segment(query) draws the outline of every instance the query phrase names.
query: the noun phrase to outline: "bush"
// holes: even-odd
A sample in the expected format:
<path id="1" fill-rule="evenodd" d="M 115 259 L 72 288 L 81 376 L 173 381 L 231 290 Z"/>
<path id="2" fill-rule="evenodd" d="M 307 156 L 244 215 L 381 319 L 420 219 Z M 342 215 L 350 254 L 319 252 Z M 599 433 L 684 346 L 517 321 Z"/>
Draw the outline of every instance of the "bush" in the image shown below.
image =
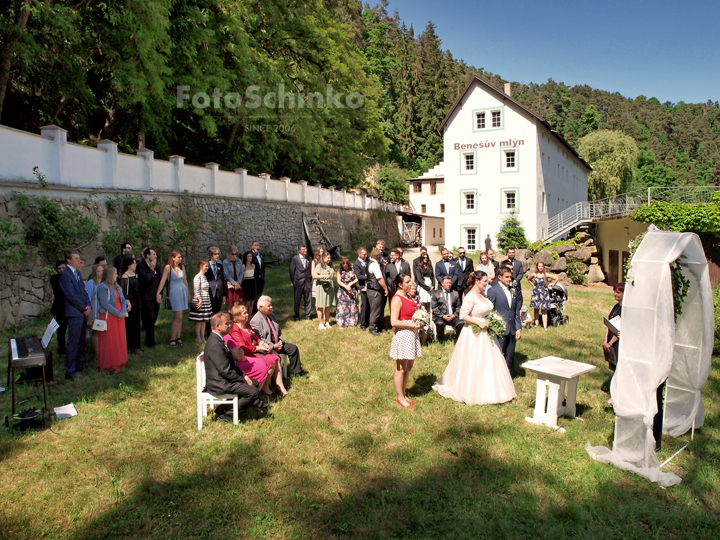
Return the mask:
<path id="1" fill-rule="evenodd" d="M 586 274 L 580 270 L 581 265 L 586 266 L 582 263 L 572 262 L 567 264 L 567 271 L 568 279 L 574 284 L 583 285 L 587 285 L 588 283 Z"/>
<path id="2" fill-rule="evenodd" d="M 513 213 L 504 220 L 502 227 L 501 226 L 497 236 L 498 245 L 502 251 L 507 251 L 508 248 L 513 247 L 520 249 L 527 249 L 529 244 L 520 220 Z"/>

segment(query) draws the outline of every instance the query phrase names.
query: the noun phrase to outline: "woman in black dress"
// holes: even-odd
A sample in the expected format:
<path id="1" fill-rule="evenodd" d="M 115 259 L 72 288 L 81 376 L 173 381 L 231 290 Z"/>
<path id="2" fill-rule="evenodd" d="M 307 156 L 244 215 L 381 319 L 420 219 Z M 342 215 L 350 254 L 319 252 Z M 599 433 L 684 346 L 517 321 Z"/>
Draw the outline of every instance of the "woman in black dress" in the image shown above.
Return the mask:
<path id="1" fill-rule="evenodd" d="M 609 364 L 609 368 L 614 372 L 616 368 L 616 364 L 619 354 L 619 336 L 615 336 L 610 330 L 606 328 L 605 338 L 602 346 Z M 622 302 L 624 294 L 625 284 L 624 282 L 620 282 L 613 287 L 614 297 L 617 303 L 615 304 L 607 318 L 611 320 L 615 317 L 620 317 L 622 309 Z M 615 363 L 610 360 L 614 357 Z"/>
<path id="2" fill-rule="evenodd" d="M 141 313 L 140 309 L 141 301 L 139 285 L 139 279 L 135 272 L 137 264 L 134 256 L 124 257 L 121 267 L 121 278 L 120 283 L 122 290 L 127 302 L 127 318 L 125 319 L 126 335 L 128 354 L 131 354 L 141 348 Z"/>
<path id="3" fill-rule="evenodd" d="M 435 278 L 432 264 L 427 253 L 421 253 L 420 257 L 419 270 L 414 277 L 418 288 L 419 298 L 420 302 L 427 311 L 430 312 L 430 305 L 432 298 L 432 293 L 435 289 Z"/>

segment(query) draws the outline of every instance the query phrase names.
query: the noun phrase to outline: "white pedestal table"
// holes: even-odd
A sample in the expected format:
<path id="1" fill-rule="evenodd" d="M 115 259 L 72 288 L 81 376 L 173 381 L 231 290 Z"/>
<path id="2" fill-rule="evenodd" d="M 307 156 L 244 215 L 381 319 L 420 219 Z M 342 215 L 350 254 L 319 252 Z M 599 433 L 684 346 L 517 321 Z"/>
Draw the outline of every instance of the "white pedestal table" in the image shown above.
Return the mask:
<path id="1" fill-rule="evenodd" d="M 537 424 L 543 424 L 554 429 L 565 430 L 557 427 L 557 419 L 560 415 L 575 418 L 577 386 L 579 376 L 594 370 L 596 366 L 553 356 L 549 356 L 532 361 L 527 362 L 520 366 L 537 375 L 536 401 L 533 418 L 526 417 L 526 421 Z M 564 395 L 567 384 L 567 396 Z M 563 407 L 562 403 L 564 398 L 565 402 Z"/>

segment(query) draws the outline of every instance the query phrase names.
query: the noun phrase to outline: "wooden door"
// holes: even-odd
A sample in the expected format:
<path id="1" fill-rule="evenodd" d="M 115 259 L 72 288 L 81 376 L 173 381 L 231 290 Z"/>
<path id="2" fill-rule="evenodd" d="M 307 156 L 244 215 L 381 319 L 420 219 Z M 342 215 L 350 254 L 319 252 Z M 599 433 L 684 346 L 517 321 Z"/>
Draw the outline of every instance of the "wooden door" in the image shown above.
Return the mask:
<path id="1" fill-rule="evenodd" d="M 608 273 L 608 284 L 613 286 L 619 282 L 618 278 L 619 274 L 618 270 L 619 268 L 619 251 L 615 250 L 609 250 Z"/>

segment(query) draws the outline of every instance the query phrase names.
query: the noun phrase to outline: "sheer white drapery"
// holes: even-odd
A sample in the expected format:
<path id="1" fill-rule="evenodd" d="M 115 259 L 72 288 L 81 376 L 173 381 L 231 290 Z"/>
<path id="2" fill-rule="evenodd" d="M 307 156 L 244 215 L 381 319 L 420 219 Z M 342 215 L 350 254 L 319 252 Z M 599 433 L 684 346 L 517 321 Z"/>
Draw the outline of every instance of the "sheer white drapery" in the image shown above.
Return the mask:
<path id="1" fill-rule="evenodd" d="M 704 412 L 700 390 L 707 380 L 710 369 L 714 330 L 712 294 L 707 263 L 700 239 L 696 234 L 652 231 L 647 233 L 632 260 L 632 268 L 623 298 L 621 336 L 617 368 L 611 384 L 611 394 L 616 418 L 613 450 L 585 445 L 592 458 L 639 474 L 662 486 L 674 485 L 682 481 L 676 474 L 661 472 L 655 449 L 655 441 L 652 430 L 654 416 L 657 412 L 656 389 L 667 378 L 667 384 L 663 432 L 673 436 L 678 436 L 703 424 Z M 682 256 L 681 269 L 691 288 L 683 303 L 683 313 L 675 323 L 670 270 L 670 264 Z"/>

